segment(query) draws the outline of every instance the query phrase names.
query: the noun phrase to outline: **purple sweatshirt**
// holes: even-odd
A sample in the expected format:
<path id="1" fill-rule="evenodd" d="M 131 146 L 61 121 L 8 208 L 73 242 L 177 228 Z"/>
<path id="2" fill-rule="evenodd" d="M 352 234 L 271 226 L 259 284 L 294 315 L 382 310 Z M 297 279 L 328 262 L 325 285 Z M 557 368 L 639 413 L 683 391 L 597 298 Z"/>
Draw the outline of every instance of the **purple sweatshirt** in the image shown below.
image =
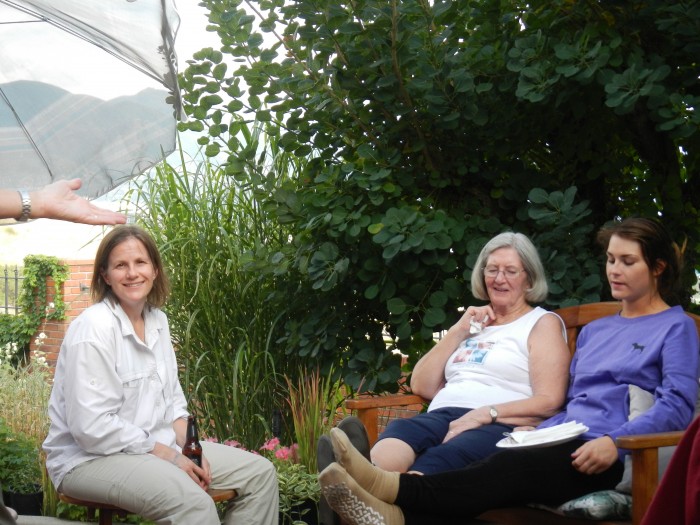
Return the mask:
<path id="1" fill-rule="evenodd" d="M 570 367 L 570 380 L 566 405 L 563 411 L 543 422 L 538 428 L 544 428 L 570 421 L 579 421 L 591 429 L 581 437 L 591 440 L 606 434 L 614 438 L 624 435 L 652 433 L 685 429 L 692 420 L 698 393 L 699 361 L 700 347 L 695 323 L 684 312 L 679 305 L 659 313 L 630 319 L 618 315 L 610 316 L 591 322 L 581 330 L 577 342 L 577 349 Z M 632 421 L 628 421 L 630 403 L 628 389 L 631 383 L 655 395 L 655 403 L 649 410 Z"/>

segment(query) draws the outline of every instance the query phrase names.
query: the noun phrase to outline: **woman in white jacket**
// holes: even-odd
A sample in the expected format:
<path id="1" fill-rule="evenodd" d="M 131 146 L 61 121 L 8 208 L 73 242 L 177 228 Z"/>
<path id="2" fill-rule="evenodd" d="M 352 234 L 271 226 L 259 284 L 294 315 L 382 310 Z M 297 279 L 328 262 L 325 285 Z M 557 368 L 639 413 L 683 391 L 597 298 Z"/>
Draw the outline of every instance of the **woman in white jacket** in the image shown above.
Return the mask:
<path id="1" fill-rule="evenodd" d="M 106 235 L 96 253 L 91 292 L 95 304 L 83 312 L 69 327 L 59 354 L 49 409 L 51 428 L 44 444 L 49 475 L 61 492 L 76 498 L 115 505 L 161 524 L 220 524 L 215 505 L 205 491 L 209 487 L 236 490 L 238 496 L 227 511 L 225 523 L 276 524 L 278 519 L 278 490 L 275 469 L 265 458 L 231 447 L 204 441 L 202 468 L 181 454 L 186 432 L 187 404 L 177 376 L 177 365 L 165 314 L 159 309 L 167 298 L 169 286 L 156 245 L 148 234 L 136 225 L 119 226 Z"/>

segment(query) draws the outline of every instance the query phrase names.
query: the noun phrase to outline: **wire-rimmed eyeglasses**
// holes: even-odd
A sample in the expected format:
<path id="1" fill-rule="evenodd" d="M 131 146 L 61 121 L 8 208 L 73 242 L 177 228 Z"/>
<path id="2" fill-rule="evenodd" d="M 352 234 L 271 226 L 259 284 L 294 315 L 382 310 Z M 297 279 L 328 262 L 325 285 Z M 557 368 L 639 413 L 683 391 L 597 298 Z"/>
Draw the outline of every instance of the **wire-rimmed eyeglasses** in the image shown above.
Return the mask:
<path id="1" fill-rule="evenodd" d="M 496 278 L 499 273 L 503 273 L 506 279 L 513 279 L 517 278 L 520 274 L 526 272 L 526 270 L 509 267 L 503 269 L 493 266 L 487 266 L 482 269 L 485 277 L 492 278 Z"/>

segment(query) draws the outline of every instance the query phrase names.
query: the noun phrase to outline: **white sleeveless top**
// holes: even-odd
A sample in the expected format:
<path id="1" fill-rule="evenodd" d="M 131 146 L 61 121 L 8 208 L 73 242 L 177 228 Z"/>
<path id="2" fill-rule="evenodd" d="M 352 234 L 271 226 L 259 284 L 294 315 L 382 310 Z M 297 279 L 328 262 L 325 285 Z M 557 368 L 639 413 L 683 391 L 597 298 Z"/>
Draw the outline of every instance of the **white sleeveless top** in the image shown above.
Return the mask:
<path id="1" fill-rule="evenodd" d="M 430 404 L 428 411 L 446 407 L 474 408 L 529 398 L 532 394 L 529 372 L 529 355 L 527 343 L 531 330 L 541 317 L 548 314 L 557 315 L 537 306 L 531 311 L 514 321 L 505 325 L 487 326 L 479 333 L 468 338 L 460 344 L 447 361 L 445 368 L 446 385 L 437 394 Z M 562 325 L 562 331 L 566 340 L 566 333 L 563 321 L 559 318 Z"/>

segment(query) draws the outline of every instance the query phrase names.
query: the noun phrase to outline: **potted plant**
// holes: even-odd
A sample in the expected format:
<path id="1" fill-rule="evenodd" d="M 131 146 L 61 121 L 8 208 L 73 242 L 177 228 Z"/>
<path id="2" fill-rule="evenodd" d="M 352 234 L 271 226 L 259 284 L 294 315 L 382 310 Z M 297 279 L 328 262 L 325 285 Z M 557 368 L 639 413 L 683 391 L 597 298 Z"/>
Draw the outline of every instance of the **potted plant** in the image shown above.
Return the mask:
<path id="1" fill-rule="evenodd" d="M 23 360 L 16 367 L 3 359 L 0 365 L 0 438 L 0 482 L 5 491 L 11 490 L 23 493 L 31 492 L 36 472 L 30 462 L 33 457 L 39 462 L 39 471 L 44 475 L 39 477 L 44 497 L 44 507 L 42 513 L 50 516 L 55 514 L 57 495 L 44 467 L 44 456 L 41 452 L 41 444 L 45 438 L 49 429 L 48 402 L 51 390 L 51 377 L 44 354 L 40 349 L 47 337 L 40 331 L 34 342 L 35 349 L 31 353 L 30 361 Z M 9 487 L 10 480 L 5 481 L 8 469 L 15 469 L 25 472 L 34 472 L 34 474 L 25 475 L 21 478 L 33 480 L 13 488 Z M 15 465 L 5 466 L 4 461 L 25 461 L 24 466 Z M 20 448 L 19 455 L 10 456 L 7 452 L 8 448 Z M 51 302 L 46 308 L 54 308 Z"/>
<path id="2" fill-rule="evenodd" d="M 320 498 L 320 489 L 315 472 L 310 472 L 305 465 L 299 462 L 299 446 L 295 444 L 289 447 L 282 446 L 278 438 L 274 437 L 266 442 L 260 449 L 261 453 L 271 460 L 276 467 L 279 487 L 279 498 L 280 524 L 289 525 L 318 525 L 318 502 Z"/>
<path id="3" fill-rule="evenodd" d="M 42 473 L 40 453 L 32 439 L 22 434 L 11 431 L 4 421 L 0 419 L 0 482 L 3 492 L 3 499 L 5 504 L 15 509 L 19 514 L 30 515 L 41 515 L 43 499 L 42 484 Z"/>

